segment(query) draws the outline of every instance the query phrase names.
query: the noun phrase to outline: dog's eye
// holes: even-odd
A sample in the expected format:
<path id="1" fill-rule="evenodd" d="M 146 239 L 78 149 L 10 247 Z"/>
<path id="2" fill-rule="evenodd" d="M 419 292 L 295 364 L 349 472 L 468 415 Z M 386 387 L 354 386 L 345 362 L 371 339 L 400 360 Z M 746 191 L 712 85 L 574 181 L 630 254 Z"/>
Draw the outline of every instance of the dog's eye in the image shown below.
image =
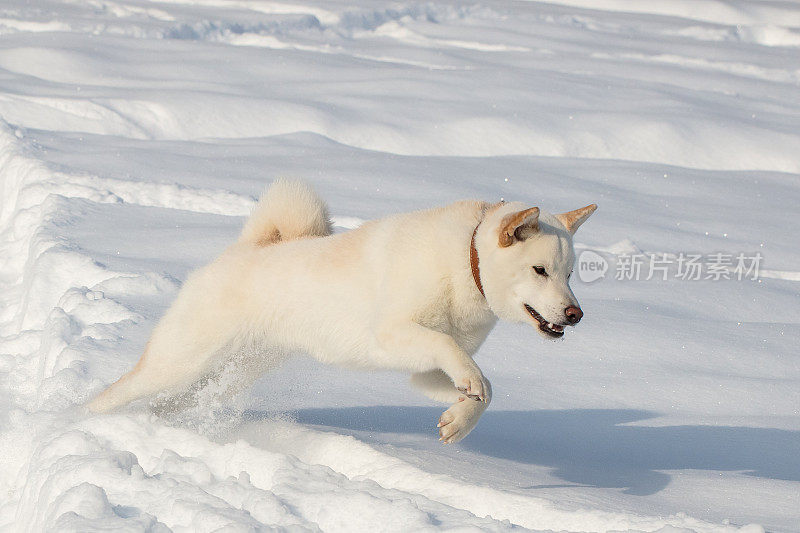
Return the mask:
<path id="1" fill-rule="evenodd" d="M 548 274 L 543 266 L 533 266 L 534 271 L 539 275 L 546 277 L 548 276 Z"/>

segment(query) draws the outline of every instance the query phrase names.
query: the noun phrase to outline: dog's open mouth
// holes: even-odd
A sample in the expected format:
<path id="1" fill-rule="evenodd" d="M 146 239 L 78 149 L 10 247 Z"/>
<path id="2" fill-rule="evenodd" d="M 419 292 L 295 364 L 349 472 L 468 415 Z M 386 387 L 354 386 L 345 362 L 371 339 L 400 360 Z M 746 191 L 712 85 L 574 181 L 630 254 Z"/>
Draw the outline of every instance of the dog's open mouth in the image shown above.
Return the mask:
<path id="1" fill-rule="evenodd" d="M 564 334 L 564 326 L 548 322 L 534 309 L 527 304 L 523 304 L 526 310 L 539 324 L 539 329 L 548 335 L 555 338 L 561 338 Z"/>

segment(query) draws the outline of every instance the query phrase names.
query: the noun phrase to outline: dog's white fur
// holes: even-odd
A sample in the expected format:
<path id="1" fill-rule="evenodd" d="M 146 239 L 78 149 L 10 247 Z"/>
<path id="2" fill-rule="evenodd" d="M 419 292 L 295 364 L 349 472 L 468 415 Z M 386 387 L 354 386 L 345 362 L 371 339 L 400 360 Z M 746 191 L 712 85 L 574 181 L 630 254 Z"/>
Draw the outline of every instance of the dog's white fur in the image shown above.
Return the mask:
<path id="1" fill-rule="evenodd" d="M 279 353 L 305 352 L 323 362 L 355 367 L 394 369 L 412 373 L 412 382 L 431 398 L 453 404 L 439 419 L 441 441 L 455 443 L 471 431 L 491 399 L 491 387 L 472 357 L 495 324 L 497 317 L 540 325 L 523 306 L 527 303 L 551 323 L 566 325 L 564 309 L 577 303 L 567 283 L 573 265 L 572 232 L 589 216 L 580 210 L 555 216 L 542 212 L 524 213 L 525 204 L 463 201 L 448 206 L 386 217 L 342 234 L 332 235 L 327 208 L 311 188 L 301 182 L 278 180 L 265 192 L 238 240 L 213 262 L 190 275 L 170 309 L 158 323 L 137 366 L 88 404 L 92 412 L 107 412 L 140 398 L 164 391 L 176 394 L 209 375 L 226 355 L 253 346 Z M 470 242 L 476 226 L 475 241 L 485 299 L 474 282 L 469 258 Z M 531 266 L 545 266 L 549 276 L 536 275 Z"/>

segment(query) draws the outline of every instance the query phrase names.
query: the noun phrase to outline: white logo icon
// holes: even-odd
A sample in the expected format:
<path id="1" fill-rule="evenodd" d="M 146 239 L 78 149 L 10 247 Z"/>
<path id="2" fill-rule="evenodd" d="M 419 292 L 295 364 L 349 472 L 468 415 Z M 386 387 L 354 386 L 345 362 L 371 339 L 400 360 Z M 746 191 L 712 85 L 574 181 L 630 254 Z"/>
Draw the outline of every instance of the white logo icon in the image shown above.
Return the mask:
<path id="1" fill-rule="evenodd" d="M 580 280 L 584 282 L 589 283 L 597 280 L 603 278 L 608 269 L 608 262 L 602 256 L 595 252 L 590 250 L 586 250 L 580 253 L 578 260 L 578 272 Z"/>

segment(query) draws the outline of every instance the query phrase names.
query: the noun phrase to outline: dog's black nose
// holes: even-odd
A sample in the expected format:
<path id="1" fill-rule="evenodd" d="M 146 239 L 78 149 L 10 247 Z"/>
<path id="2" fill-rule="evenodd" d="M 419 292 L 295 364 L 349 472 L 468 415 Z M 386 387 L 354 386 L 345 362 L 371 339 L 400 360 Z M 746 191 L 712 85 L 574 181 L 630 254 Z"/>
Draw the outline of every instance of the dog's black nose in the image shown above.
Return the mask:
<path id="1" fill-rule="evenodd" d="M 583 316 L 583 312 L 579 307 L 575 306 L 570 306 L 565 309 L 565 315 L 568 323 L 572 325 L 576 324 L 580 321 Z"/>

